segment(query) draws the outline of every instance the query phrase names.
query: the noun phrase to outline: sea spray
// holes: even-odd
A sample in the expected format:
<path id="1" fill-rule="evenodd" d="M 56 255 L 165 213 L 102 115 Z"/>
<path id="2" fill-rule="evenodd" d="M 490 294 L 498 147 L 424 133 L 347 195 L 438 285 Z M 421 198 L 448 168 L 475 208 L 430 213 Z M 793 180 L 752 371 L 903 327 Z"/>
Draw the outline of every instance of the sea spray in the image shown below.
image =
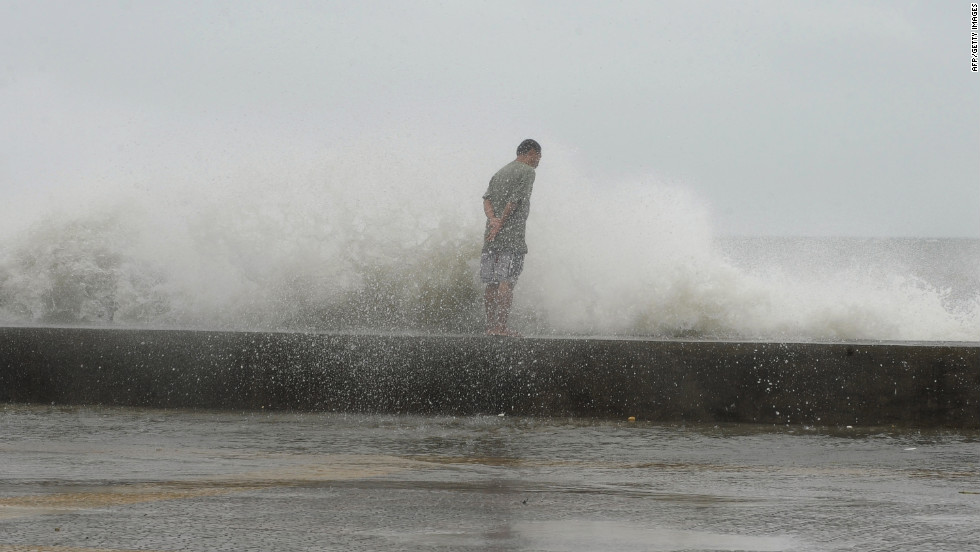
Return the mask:
<path id="1" fill-rule="evenodd" d="M 0 237 L 0 321 L 10 324 L 70 324 L 263 330 L 447 332 L 480 333 L 483 327 L 482 288 L 476 277 L 483 218 L 479 198 L 491 173 L 509 158 L 468 149 L 429 147 L 395 139 L 353 144 L 323 151 L 288 144 L 215 159 L 193 155 L 146 167 L 145 171 L 71 182 L 40 211 L 27 216 L 8 203 L 8 228 L 19 215 L 21 224 Z M 821 240 L 724 240 L 713 235 L 710 210 L 690 187 L 644 179 L 615 182 L 576 171 L 572 155 L 553 145 L 539 167 L 528 228 L 529 257 L 515 297 L 515 323 L 527 333 L 752 339 L 821 339 L 980 340 L 980 285 L 968 274 L 978 266 L 976 240 L 968 240 L 940 255 L 941 262 L 955 267 L 941 274 L 920 266 L 927 255 L 911 255 L 899 262 L 881 255 L 896 241 L 850 241 L 854 251 L 814 254 L 808 250 Z M 947 243 L 922 240 L 907 244 L 909 251 Z"/>

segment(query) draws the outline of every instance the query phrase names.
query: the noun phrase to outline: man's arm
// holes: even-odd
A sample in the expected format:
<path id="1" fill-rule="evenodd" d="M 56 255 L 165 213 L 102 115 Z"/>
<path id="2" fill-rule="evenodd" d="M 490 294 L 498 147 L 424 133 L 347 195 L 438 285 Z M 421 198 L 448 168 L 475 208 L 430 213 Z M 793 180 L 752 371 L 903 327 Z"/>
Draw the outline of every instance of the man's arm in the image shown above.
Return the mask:
<path id="1" fill-rule="evenodd" d="M 484 198 L 484 210 L 487 217 L 491 221 L 495 219 L 495 216 L 493 208 L 492 203 L 489 198 Z"/>
<path id="2" fill-rule="evenodd" d="M 492 241 L 501 230 L 505 222 L 513 211 L 517 204 L 510 202 L 506 203 L 503 214 L 498 219 L 495 215 L 491 201 L 488 199 L 484 199 L 484 209 L 490 224 L 490 232 L 487 238 L 487 241 Z"/>

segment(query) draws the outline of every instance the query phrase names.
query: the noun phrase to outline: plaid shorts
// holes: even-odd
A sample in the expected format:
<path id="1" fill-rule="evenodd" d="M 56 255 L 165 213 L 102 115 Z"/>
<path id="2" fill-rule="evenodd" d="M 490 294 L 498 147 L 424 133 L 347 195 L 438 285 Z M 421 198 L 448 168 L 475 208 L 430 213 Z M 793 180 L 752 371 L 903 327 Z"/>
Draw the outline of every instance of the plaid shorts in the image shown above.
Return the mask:
<path id="1" fill-rule="evenodd" d="M 523 269 L 523 265 L 524 255 L 506 252 L 488 251 L 484 251 L 481 255 L 481 262 L 480 277 L 483 284 L 493 284 L 503 282 L 516 283 Z"/>

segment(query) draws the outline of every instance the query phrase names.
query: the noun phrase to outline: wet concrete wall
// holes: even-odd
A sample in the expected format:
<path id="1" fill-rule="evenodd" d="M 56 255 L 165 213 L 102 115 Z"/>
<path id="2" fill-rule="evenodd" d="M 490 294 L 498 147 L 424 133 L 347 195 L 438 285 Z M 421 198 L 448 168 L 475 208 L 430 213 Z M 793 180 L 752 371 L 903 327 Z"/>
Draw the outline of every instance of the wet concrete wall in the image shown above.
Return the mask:
<path id="1" fill-rule="evenodd" d="M 320 410 L 434 414 L 492 414 L 618 418 L 664 421 L 782 423 L 793 424 L 980 428 L 980 349 L 977 344 L 832 344 L 660 341 L 600 339 L 516 339 L 475 336 L 404 336 L 53 328 L 0 328 L 0 402 L 119 405 L 172 408 Z"/>

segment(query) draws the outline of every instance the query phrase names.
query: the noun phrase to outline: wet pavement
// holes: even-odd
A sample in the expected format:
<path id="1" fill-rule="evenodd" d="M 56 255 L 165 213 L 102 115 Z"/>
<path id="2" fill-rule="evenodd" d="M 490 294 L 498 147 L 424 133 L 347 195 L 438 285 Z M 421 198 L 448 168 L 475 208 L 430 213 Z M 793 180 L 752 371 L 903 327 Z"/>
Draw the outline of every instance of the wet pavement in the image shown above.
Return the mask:
<path id="1" fill-rule="evenodd" d="M 980 550 L 980 432 L 919 431 L 914 429 L 727 425 L 685 425 L 489 416 L 445 417 L 334 414 L 244 413 L 0 405 L 0 551 L 152 551 L 279 550 L 683 551 Z"/>

